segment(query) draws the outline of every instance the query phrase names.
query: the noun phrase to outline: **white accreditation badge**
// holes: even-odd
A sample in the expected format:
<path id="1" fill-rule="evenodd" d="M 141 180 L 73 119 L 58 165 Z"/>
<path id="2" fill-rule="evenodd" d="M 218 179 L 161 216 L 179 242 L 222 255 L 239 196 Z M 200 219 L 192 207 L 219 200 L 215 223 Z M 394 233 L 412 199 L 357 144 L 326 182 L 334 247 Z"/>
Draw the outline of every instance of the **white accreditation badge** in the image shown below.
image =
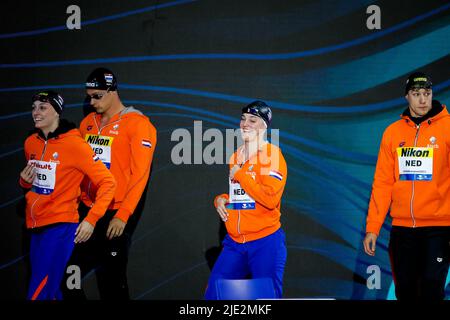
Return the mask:
<path id="1" fill-rule="evenodd" d="M 31 191 L 40 194 L 45 195 L 49 195 L 54 191 L 56 178 L 56 173 L 57 163 L 53 162 L 40 161 L 36 160 L 31 160 L 27 163 L 35 168 L 36 172 L 36 176 L 32 183 L 32 187 Z"/>
<path id="2" fill-rule="evenodd" d="M 241 186 L 239 182 L 229 179 L 229 203 L 227 204 L 227 208 L 235 210 L 246 210 L 255 209 L 255 200 L 251 197 L 245 191 Z"/>
<path id="3" fill-rule="evenodd" d="M 86 142 L 92 147 L 93 151 L 97 154 L 99 158 L 105 165 L 109 170 L 111 165 L 111 149 L 114 137 L 91 134 L 87 134 L 85 137 Z"/>
<path id="4" fill-rule="evenodd" d="M 399 180 L 424 181 L 431 181 L 433 173 L 433 148 L 417 147 L 398 147 L 397 152 L 399 168 Z"/>

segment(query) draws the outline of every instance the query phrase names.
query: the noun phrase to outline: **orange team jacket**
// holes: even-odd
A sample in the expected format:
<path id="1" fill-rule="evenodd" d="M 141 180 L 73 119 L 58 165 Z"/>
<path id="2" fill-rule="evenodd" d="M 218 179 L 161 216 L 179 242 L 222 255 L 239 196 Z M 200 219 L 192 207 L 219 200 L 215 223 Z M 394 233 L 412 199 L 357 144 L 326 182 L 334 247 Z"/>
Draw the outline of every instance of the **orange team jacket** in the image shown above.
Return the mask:
<path id="1" fill-rule="evenodd" d="M 97 220 L 103 216 L 114 195 L 115 187 L 115 181 L 112 175 L 104 166 L 89 146 L 82 138 L 79 131 L 74 127 L 70 130 L 45 139 L 42 135 L 35 133 L 28 137 L 25 142 L 25 157 L 36 169 L 37 175 L 31 185 L 20 179 L 20 184 L 23 188 L 30 189 L 25 195 L 26 203 L 26 224 L 28 228 L 38 227 L 60 222 L 79 223 L 78 207 L 80 194 L 80 185 L 86 174 L 98 188 L 98 196 L 94 206 L 90 210 L 85 220 L 95 226 Z"/>
<path id="2" fill-rule="evenodd" d="M 217 205 L 217 199 L 222 196 L 228 200 L 227 205 L 228 219 L 225 223 L 228 233 L 233 240 L 240 243 L 260 239 L 273 233 L 281 227 L 280 218 L 281 198 L 285 187 L 287 176 L 287 166 L 280 149 L 277 146 L 267 143 L 260 148 L 257 154 L 244 163 L 241 168 L 235 174 L 234 181 L 230 181 L 230 193 L 217 196 L 214 201 L 215 208 Z M 245 194 L 251 197 L 254 201 L 254 205 L 242 204 L 237 203 L 234 206 L 229 199 L 233 192 L 236 194 Z M 230 159 L 230 170 L 236 164 L 241 164 L 242 146 L 234 153 Z M 238 182 L 243 191 L 238 188 L 232 190 L 231 183 Z M 244 206 L 251 207 L 247 210 Z"/>
<path id="3" fill-rule="evenodd" d="M 83 137 L 88 142 L 104 164 L 109 168 L 117 182 L 117 189 L 113 200 L 108 209 L 117 209 L 116 217 L 126 222 L 133 213 L 147 184 L 154 152 L 157 141 L 157 133 L 155 128 L 151 123 L 148 117 L 132 107 L 127 107 L 121 112 L 113 116 L 105 126 L 100 127 L 101 115 L 94 112 L 85 117 L 80 125 L 80 130 Z M 96 198 L 96 187 L 86 178 L 82 187 L 83 193 L 82 200 L 89 207 Z"/>
<path id="4" fill-rule="evenodd" d="M 389 209 L 392 217 L 392 225 L 408 227 L 441 226 L 450 226 L 450 115 L 444 105 L 443 110 L 435 116 L 423 122 L 418 126 L 405 116 L 388 127 L 383 134 L 378 157 L 367 218 L 366 232 L 374 233 L 378 235 Z"/>

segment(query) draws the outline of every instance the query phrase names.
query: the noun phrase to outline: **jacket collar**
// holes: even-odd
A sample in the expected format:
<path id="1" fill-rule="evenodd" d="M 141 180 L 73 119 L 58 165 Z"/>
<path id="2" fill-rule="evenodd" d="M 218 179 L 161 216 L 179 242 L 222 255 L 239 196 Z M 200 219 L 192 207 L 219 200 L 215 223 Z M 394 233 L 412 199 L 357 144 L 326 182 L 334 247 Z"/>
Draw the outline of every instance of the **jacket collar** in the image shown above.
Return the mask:
<path id="1" fill-rule="evenodd" d="M 38 136 L 44 140 L 48 140 L 50 139 L 59 137 L 61 135 L 66 133 L 71 130 L 76 128 L 75 124 L 65 119 L 61 119 L 59 125 L 55 131 L 49 133 L 47 137 L 46 138 L 41 129 L 36 129 L 34 132 L 38 134 Z"/>
<path id="2" fill-rule="evenodd" d="M 438 101 L 433 99 L 432 103 L 432 107 L 430 111 L 425 115 L 421 117 L 414 117 L 411 115 L 409 107 L 405 109 L 401 116 L 401 118 L 405 119 L 408 123 L 409 121 L 413 122 L 410 124 L 414 124 L 418 125 L 427 120 L 428 124 L 430 124 L 438 119 L 439 119 L 449 114 L 448 113 L 445 109 L 447 109 Z"/>

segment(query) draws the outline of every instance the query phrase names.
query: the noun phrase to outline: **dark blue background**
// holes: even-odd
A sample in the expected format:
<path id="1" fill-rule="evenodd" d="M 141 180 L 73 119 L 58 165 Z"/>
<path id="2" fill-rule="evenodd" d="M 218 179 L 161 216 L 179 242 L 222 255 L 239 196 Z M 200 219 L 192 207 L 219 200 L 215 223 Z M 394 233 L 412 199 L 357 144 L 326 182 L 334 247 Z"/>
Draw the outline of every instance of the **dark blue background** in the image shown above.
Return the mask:
<path id="1" fill-rule="evenodd" d="M 242 106 L 257 98 L 273 105 L 273 127 L 281 130 L 281 147 L 287 161 L 289 173 L 282 205 L 282 223 L 287 235 L 288 257 L 284 283 L 286 298 L 329 297 L 340 299 L 387 299 L 392 281 L 387 251 L 389 219 L 382 230 L 375 259 L 362 252 L 367 207 L 381 134 L 386 126 L 397 119 L 406 106 L 403 94 L 405 78 L 413 71 L 421 70 L 433 76 L 434 97 L 447 104 L 449 99 L 450 6 L 447 1 L 259 1 L 255 0 L 131 1 L 17 1 L 1 3 L 0 60 L 0 165 L 2 169 L 0 188 L 0 298 L 24 299 L 28 274 L 27 238 L 24 228 L 22 193 L 17 183 L 20 171 L 25 164 L 22 150 L 27 131 L 32 128 L 29 97 L 41 88 L 55 88 L 64 95 L 67 105 L 65 117 L 77 123 L 82 119 L 83 82 L 93 67 L 102 66 L 112 68 L 119 80 L 119 93 L 124 102 L 144 110 L 158 130 L 158 142 L 145 210 L 135 234 L 129 262 L 129 282 L 133 299 L 201 299 L 209 276 L 208 257 L 219 247 L 220 223 L 212 204 L 215 195 L 227 191 L 227 169 L 225 165 L 172 165 L 169 154 L 175 144 L 169 139 L 173 130 L 182 127 L 192 130 L 194 120 L 203 120 L 203 128 L 237 128 Z M 73 3 L 81 7 L 82 29 L 70 31 L 66 27 L 66 8 Z M 367 265 L 379 265 L 382 272 L 381 290 L 367 290 Z M 381 7 L 381 30 L 368 30 L 366 9 L 371 3 Z M 96 298 L 95 275 L 90 275 L 84 280 L 89 298 Z"/>

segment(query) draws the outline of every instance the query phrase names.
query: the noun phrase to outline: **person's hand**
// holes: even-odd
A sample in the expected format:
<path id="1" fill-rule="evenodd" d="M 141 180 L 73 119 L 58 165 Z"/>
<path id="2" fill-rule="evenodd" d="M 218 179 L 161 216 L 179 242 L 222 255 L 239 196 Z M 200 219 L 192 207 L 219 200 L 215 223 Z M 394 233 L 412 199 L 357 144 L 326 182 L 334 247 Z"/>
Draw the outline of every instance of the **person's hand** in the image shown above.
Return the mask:
<path id="1" fill-rule="evenodd" d="M 235 179 L 234 178 L 235 173 L 242 168 L 238 165 L 234 165 L 232 169 L 230 171 L 230 175 L 229 175 L 231 180 Z"/>
<path id="2" fill-rule="evenodd" d="M 374 233 L 368 232 L 365 237 L 364 241 L 363 241 L 365 253 L 371 256 L 375 256 L 376 244 L 377 238 L 378 236 Z"/>
<path id="3" fill-rule="evenodd" d="M 228 200 L 227 199 L 223 197 L 219 197 L 216 202 L 217 203 L 217 207 L 216 209 L 220 217 L 223 222 L 226 222 L 228 218 L 228 213 L 225 207 L 225 203 L 226 204 Z"/>
<path id="4" fill-rule="evenodd" d="M 120 219 L 114 217 L 110 222 L 108 228 L 106 236 L 110 240 L 114 237 L 118 237 L 122 235 L 123 232 L 126 225 L 127 224 Z"/>
<path id="5" fill-rule="evenodd" d="M 32 184 L 34 179 L 36 176 L 36 171 L 35 167 L 34 167 L 29 164 L 27 164 L 27 166 L 21 171 L 20 176 L 26 183 L 31 184 Z"/>
<path id="6" fill-rule="evenodd" d="M 84 220 L 79 224 L 79 225 L 76 230 L 75 235 L 76 236 L 74 241 L 75 243 L 79 243 L 86 242 L 91 236 L 94 230 L 94 226 L 92 225 L 88 222 Z"/>

